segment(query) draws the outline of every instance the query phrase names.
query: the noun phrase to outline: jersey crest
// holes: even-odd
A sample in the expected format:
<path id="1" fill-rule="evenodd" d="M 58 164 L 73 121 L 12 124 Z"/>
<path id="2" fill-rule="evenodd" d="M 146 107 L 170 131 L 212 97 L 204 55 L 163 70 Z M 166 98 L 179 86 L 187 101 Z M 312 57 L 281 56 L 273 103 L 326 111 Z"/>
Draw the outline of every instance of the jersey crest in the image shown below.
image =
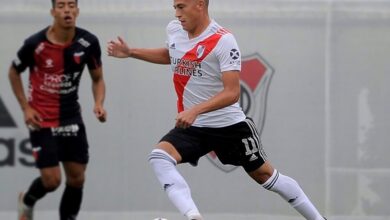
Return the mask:
<path id="1" fill-rule="evenodd" d="M 205 46 L 203 45 L 198 45 L 197 49 L 196 56 L 199 60 L 200 56 L 201 58 L 205 50 Z"/>
<path id="2" fill-rule="evenodd" d="M 85 55 L 84 54 L 84 52 L 76 52 L 76 54 L 75 52 L 73 56 L 75 63 L 80 64 L 81 62 L 81 56 Z"/>

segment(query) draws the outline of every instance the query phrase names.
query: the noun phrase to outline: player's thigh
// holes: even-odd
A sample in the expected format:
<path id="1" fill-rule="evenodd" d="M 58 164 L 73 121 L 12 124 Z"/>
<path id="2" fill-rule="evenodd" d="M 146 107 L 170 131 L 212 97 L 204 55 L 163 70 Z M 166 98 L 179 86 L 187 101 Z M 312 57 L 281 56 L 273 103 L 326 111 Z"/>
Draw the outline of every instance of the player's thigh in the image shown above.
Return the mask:
<path id="1" fill-rule="evenodd" d="M 30 140 L 32 147 L 32 151 L 35 161 L 36 167 L 40 169 L 56 167 L 59 166 L 59 141 L 57 136 L 53 136 L 52 132 L 50 128 L 43 128 L 36 131 L 30 131 Z"/>
<path id="2" fill-rule="evenodd" d="M 61 128 L 56 134 L 60 140 L 60 146 L 59 155 L 60 161 L 64 162 L 74 162 L 82 164 L 87 164 L 89 161 L 89 146 L 85 126 L 82 124 L 71 124 L 73 125 L 68 125 Z"/>
<path id="3" fill-rule="evenodd" d="M 242 166 L 246 171 L 246 172 L 250 172 L 255 170 L 265 163 L 266 159 L 266 155 L 262 146 L 258 131 L 253 123 L 249 118 L 244 121 L 227 127 L 221 128 L 216 130 L 214 137 L 211 138 L 212 142 L 211 145 L 214 146 L 214 150 L 220 160 L 224 164 L 229 164 L 238 166 Z"/>
<path id="4" fill-rule="evenodd" d="M 169 142 L 165 141 L 162 141 L 158 143 L 156 147 L 158 149 L 160 149 L 166 152 L 167 153 L 176 160 L 177 163 L 180 163 L 182 160 L 182 158 L 180 154 L 173 145 Z"/>
<path id="5" fill-rule="evenodd" d="M 264 184 L 272 175 L 274 171 L 274 169 L 270 162 L 269 161 L 265 161 L 265 163 L 258 168 L 252 171 L 248 172 L 248 175 L 259 184 Z"/>
<path id="6" fill-rule="evenodd" d="M 180 155 L 181 159 L 178 163 L 189 163 L 195 166 L 198 162 L 199 158 L 211 151 L 211 148 L 207 145 L 206 141 L 206 137 L 201 132 L 202 128 L 190 127 L 185 129 L 179 128 L 174 128 L 160 140 L 160 143 L 167 142 L 171 144 L 175 148 L 179 155 Z"/>

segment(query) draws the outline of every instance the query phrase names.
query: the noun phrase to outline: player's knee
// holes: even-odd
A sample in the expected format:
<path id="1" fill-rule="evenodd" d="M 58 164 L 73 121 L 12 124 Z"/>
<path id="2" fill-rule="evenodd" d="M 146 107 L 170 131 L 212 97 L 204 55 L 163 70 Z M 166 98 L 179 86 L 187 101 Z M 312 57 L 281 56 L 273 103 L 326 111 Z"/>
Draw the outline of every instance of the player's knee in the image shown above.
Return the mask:
<path id="1" fill-rule="evenodd" d="M 56 190 L 60 185 L 61 183 L 61 179 L 60 177 L 52 176 L 53 177 L 48 177 L 42 178 L 42 181 L 45 188 L 48 192 L 52 192 Z"/>
<path id="2" fill-rule="evenodd" d="M 172 180 L 172 175 L 169 175 L 173 173 L 174 173 L 175 169 L 176 162 L 169 154 L 164 151 L 160 149 L 155 149 L 150 153 L 149 158 L 149 163 L 150 163 L 155 174 L 161 185 L 165 192 L 166 191 L 172 188 L 173 185 L 176 185 L 173 187 L 177 187 L 178 183 L 172 184 L 175 180 Z"/>
<path id="3" fill-rule="evenodd" d="M 79 175 L 77 176 L 68 176 L 66 182 L 66 184 L 72 187 L 78 188 L 82 188 L 84 184 L 85 180 L 85 176 L 83 175 Z"/>
<path id="4" fill-rule="evenodd" d="M 253 171 L 247 173 L 258 183 L 261 184 L 263 184 L 269 180 L 272 176 L 275 171 L 275 169 L 271 166 L 265 164 L 263 165 L 257 169 Z"/>
<path id="5" fill-rule="evenodd" d="M 256 171 L 254 171 L 248 174 L 259 184 L 263 184 L 272 176 L 267 173 L 263 173 Z"/>
<path id="6" fill-rule="evenodd" d="M 159 149 L 154 149 L 149 155 L 148 160 L 149 162 L 153 167 L 159 164 L 161 164 L 162 161 L 164 161 L 174 164 L 172 165 L 176 165 L 176 161 L 173 157 L 163 150 Z"/>

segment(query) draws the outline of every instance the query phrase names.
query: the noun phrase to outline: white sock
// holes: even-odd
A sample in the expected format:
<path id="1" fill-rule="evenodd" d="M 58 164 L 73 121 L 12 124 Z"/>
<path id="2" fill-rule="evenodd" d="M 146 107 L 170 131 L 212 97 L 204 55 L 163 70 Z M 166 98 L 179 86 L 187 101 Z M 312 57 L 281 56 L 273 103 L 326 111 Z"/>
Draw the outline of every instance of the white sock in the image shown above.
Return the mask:
<path id="1" fill-rule="evenodd" d="M 272 191 L 277 193 L 284 199 L 295 209 L 304 217 L 308 220 L 323 220 L 323 218 L 308 198 L 295 180 L 287 176 L 282 175 L 275 169 L 272 176 L 262 185 L 265 189 Z"/>
<path id="2" fill-rule="evenodd" d="M 189 187 L 185 180 L 180 174 L 175 167 L 177 163 L 174 158 L 164 151 L 159 149 L 154 149 L 149 156 L 149 163 L 151 164 L 156 176 L 161 184 L 164 190 L 167 194 L 170 200 L 181 213 L 190 219 L 194 216 L 200 216 L 199 212 L 191 196 L 191 192 Z"/>

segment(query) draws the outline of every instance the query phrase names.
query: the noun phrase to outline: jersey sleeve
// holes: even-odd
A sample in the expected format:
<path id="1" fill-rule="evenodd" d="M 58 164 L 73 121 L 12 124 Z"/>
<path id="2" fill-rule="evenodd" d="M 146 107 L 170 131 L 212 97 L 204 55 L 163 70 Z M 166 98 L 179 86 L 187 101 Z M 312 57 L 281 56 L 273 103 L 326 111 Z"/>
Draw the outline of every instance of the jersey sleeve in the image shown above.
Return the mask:
<path id="1" fill-rule="evenodd" d="M 12 62 L 12 66 L 18 71 L 16 72 L 22 73 L 27 67 L 32 66 L 34 61 L 33 56 L 34 48 L 32 44 L 28 41 L 26 40 L 23 45 L 19 50 L 16 57 Z"/>
<path id="2" fill-rule="evenodd" d="M 216 48 L 216 56 L 219 61 L 220 65 L 221 72 L 236 70 L 241 71 L 241 54 L 237 43 L 236 40 L 232 34 L 225 34 L 220 40 Z"/>
<path id="3" fill-rule="evenodd" d="M 170 26 L 169 28 L 170 24 L 168 24 L 166 28 L 166 37 L 165 46 L 168 50 L 169 47 L 170 39 Z"/>
<path id="4" fill-rule="evenodd" d="M 99 41 L 96 37 L 93 42 L 90 47 L 91 47 L 89 56 L 87 60 L 87 63 L 88 69 L 93 70 L 98 68 L 101 67 L 102 63 L 101 58 L 101 49 Z"/>
<path id="5" fill-rule="evenodd" d="M 166 37 L 167 39 L 165 43 L 167 48 L 175 47 L 175 46 L 171 41 L 172 36 L 177 33 L 181 31 L 179 30 L 182 30 L 180 23 L 178 20 L 173 20 L 169 22 L 166 28 Z"/>

